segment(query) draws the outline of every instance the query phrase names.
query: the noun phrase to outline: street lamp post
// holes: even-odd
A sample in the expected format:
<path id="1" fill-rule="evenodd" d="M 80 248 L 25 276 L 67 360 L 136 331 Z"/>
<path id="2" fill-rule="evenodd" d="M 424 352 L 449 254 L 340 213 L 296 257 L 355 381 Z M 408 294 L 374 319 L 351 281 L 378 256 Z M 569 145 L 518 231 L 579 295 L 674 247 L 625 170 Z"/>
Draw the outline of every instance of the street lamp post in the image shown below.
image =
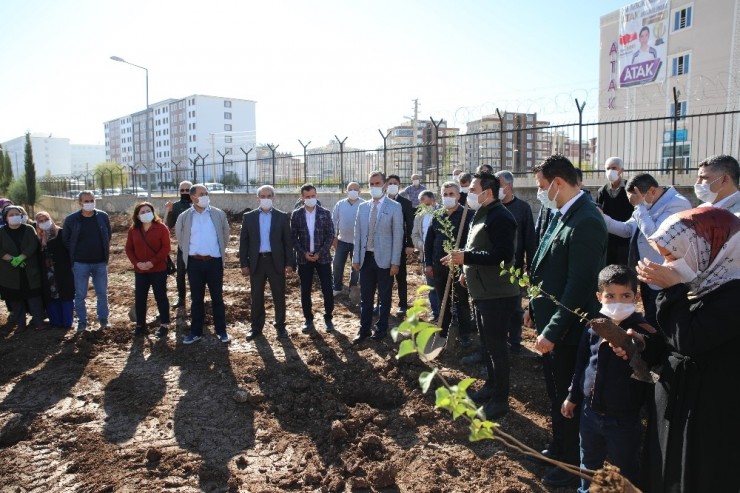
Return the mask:
<path id="1" fill-rule="evenodd" d="M 146 93 L 146 120 L 145 125 L 147 152 L 149 149 L 149 115 L 150 111 L 149 102 L 149 85 L 148 68 L 129 62 L 118 56 L 111 56 L 110 59 L 115 61 L 127 64 L 141 69 L 145 71 Z M 151 181 L 150 164 L 145 162 L 145 168 L 147 171 L 147 198 L 151 199 Z M 152 161 L 154 161 L 154 147 L 152 144 Z M 149 159 L 148 152 L 147 153 L 147 160 Z"/>

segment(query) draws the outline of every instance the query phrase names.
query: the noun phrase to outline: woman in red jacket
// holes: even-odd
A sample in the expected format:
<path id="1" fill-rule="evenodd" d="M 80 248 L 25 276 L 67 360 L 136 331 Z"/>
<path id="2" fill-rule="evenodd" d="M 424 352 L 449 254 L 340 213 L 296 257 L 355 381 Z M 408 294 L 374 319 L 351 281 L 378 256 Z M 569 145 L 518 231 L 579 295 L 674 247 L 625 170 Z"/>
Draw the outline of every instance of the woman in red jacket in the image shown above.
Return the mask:
<path id="1" fill-rule="evenodd" d="M 149 288 L 151 287 L 156 301 L 159 313 L 160 329 L 154 334 L 158 339 L 166 338 L 170 324 L 169 303 L 167 296 L 167 258 L 170 252 L 170 236 L 168 228 L 162 223 L 156 213 L 153 205 L 146 201 L 135 206 L 132 219 L 134 224 L 129 228 L 125 251 L 134 268 L 135 272 L 135 308 L 137 325 L 133 336 L 141 336 L 145 334 L 147 303 Z"/>

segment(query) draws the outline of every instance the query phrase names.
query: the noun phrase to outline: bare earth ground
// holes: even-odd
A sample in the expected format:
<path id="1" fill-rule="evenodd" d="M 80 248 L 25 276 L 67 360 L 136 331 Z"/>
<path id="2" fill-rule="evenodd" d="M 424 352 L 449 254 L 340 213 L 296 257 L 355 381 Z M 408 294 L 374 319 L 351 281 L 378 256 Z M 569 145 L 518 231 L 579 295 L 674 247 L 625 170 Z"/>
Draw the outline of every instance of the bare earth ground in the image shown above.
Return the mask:
<path id="1" fill-rule="evenodd" d="M 151 336 L 134 340 L 128 312 L 133 302 L 133 270 L 123 251 L 127 219 L 117 216 L 110 269 L 111 330 L 89 332 L 80 337 L 58 330 L 14 332 L 9 326 L 0 327 L 0 492 L 248 491 L 253 492 L 292 491 L 515 492 L 548 491 L 538 480 L 547 468 L 491 442 L 469 443 L 463 423 L 453 423 L 448 413 L 433 409 L 433 392 L 422 395 L 416 378 L 426 367 L 415 358 L 395 361 L 396 345 L 390 340 L 364 343 L 358 350 L 349 343 L 357 331 L 359 313 L 344 297 L 335 310 L 336 333 L 317 332 L 312 338 L 299 332 L 302 319 L 297 276 L 289 278 L 288 320 L 291 340 L 278 341 L 271 326 L 265 328 L 266 338 L 247 343 L 244 338 L 249 326 L 249 285 L 237 269 L 238 225 L 233 229 L 224 286 L 231 344 L 222 345 L 208 328 L 204 340 L 187 347 L 180 343 L 188 328 L 188 312 L 177 310 L 176 335 L 161 343 Z M 525 352 L 512 356 L 511 412 L 499 422 L 506 431 L 539 450 L 548 440 L 547 398 L 541 374 L 541 365 L 532 350 L 534 333 L 525 329 Z M 456 381 L 477 373 L 478 368 L 459 365 L 461 353 L 442 356 L 443 374 Z M 412 287 L 422 282 L 419 264 L 409 267 Z M 152 298 L 149 305 L 150 333 L 156 329 L 156 312 Z M 94 325 L 94 295 L 91 289 L 87 307 Z M 322 309 L 318 287 L 313 306 L 318 314 Z M 247 390 L 246 402 L 239 402 L 238 389 Z M 268 300 L 268 324 L 273 309 Z"/>

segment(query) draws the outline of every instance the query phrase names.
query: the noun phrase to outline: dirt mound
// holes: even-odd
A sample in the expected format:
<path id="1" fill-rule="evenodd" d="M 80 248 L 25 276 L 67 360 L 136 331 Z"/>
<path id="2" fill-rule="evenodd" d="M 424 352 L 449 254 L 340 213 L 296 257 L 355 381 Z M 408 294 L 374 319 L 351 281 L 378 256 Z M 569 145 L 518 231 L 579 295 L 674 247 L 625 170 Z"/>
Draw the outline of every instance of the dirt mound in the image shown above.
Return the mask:
<path id="1" fill-rule="evenodd" d="M 238 271 L 238 222 L 234 222 L 224 285 L 231 345 L 220 344 L 209 328 L 204 339 L 190 346 L 181 345 L 188 326 L 187 310 L 179 309 L 168 341 L 157 341 L 152 335 L 134 340 L 128 312 L 133 302 L 133 272 L 124 252 L 128 216 L 113 216 L 114 234 L 109 280 L 112 330 L 92 330 L 82 336 L 57 330 L 15 332 L 8 326 L 0 328 L 0 479 L 0 491 L 227 491 L 310 491 L 507 492 L 546 491 L 538 480 L 547 468 L 504 450 L 494 442 L 469 444 L 465 427 L 433 407 L 433 392 L 423 396 L 418 389 L 418 376 L 426 367 L 416 359 L 395 360 L 396 346 L 389 340 L 352 347 L 351 339 L 357 331 L 359 314 L 346 297 L 339 297 L 334 319 L 337 330 L 306 336 L 297 331 L 302 322 L 297 276 L 289 279 L 288 320 L 291 339 L 278 340 L 268 324 L 263 338 L 247 343 L 244 338 L 249 327 L 249 283 Z M 547 403 L 539 362 L 528 349 L 512 357 L 512 412 L 500 421 L 507 431 L 536 448 L 547 443 Z M 462 353 L 442 355 L 443 374 L 455 381 L 478 373 L 479 368 L 460 365 Z M 419 264 L 408 267 L 412 286 L 423 282 Z M 151 298 L 148 316 L 150 333 L 157 327 L 154 303 Z M 87 304 L 95 328 L 93 290 Z M 525 344 L 531 349 L 534 334 L 525 330 Z M 315 293 L 314 310 L 322 310 Z M 273 314 L 268 291 L 268 318 Z M 169 281 L 174 298 L 174 281 Z"/>

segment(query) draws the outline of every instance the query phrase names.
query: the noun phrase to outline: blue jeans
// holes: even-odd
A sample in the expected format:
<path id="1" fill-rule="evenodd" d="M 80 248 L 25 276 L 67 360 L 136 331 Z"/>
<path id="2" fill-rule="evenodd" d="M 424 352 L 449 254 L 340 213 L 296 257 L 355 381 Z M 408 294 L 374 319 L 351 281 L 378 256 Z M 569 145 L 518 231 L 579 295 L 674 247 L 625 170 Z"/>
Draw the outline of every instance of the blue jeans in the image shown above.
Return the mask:
<path id="1" fill-rule="evenodd" d="M 341 291 L 343 288 L 343 279 L 345 266 L 347 262 L 348 256 L 351 260 L 354 244 L 339 240 L 336 247 L 333 262 L 333 291 Z M 349 286 L 352 287 L 358 285 L 359 273 L 350 268 L 350 277 Z"/>
<path id="2" fill-rule="evenodd" d="M 200 260 L 191 256 L 188 260 L 187 273 L 191 294 L 191 323 L 190 336 L 202 336 L 205 317 L 205 306 L 204 299 L 207 286 L 210 293 L 213 320 L 216 333 L 220 336 L 226 334 L 226 326 L 225 307 L 223 297 L 223 263 L 221 258 L 213 258 L 206 260 Z"/>
<path id="3" fill-rule="evenodd" d="M 98 321 L 107 321 L 109 316 L 108 297 L 107 291 L 108 285 L 108 266 L 106 262 L 94 263 L 90 263 L 74 262 L 72 268 L 74 278 L 75 292 L 75 309 L 78 319 L 78 324 L 83 325 L 87 325 L 86 301 L 90 277 L 91 277 L 97 300 L 97 315 Z"/>
<path id="4" fill-rule="evenodd" d="M 633 483 L 637 484 L 639 468 L 641 437 L 642 431 L 638 412 L 633 416 L 622 418 L 615 418 L 602 416 L 593 411 L 584 400 L 581 412 L 580 427 L 580 446 L 581 466 L 593 470 L 597 470 L 603 466 L 604 460 L 608 457 L 610 463 L 620 468 L 621 474 Z M 584 493 L 588 491 L 590 482 L 582 478 L 579 492 Z"/>
<path id="5" fill-rule="evenodd" d="M 151 272 L 135 273 L 135 307 L 137 326 L 145 327 L 146 323 L 146 317 L 149 288 L 152 289 L 158 309 L 160 324 L 170 324 L 169 303 L 167 296 L 167 271 L 160 272 Z"/>
<path id="6" fill-rule="evenodd" d="M 392 300 L 392 278 L 390 274 L 390 268 L 379 268 L 372 252 L 367 252 L 360 270 L 361 311 L 360 320 L 360 335 L 370 335 L 371 329 L 376 289 L 378 293 L 379 316 L 376 326 L 378 333 L 385 334 L 388 329 L 388 322 Z"/>

